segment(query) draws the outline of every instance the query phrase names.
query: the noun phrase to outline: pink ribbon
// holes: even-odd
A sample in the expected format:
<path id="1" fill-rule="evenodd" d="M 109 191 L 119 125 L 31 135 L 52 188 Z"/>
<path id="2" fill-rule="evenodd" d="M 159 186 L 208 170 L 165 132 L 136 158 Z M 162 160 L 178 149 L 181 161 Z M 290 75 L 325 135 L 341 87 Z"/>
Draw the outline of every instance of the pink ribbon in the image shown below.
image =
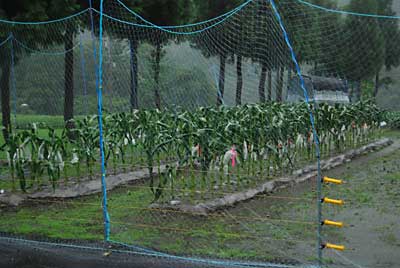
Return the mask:
<path id="1" fill-rule="evenodd" d="M 231 159 L 232 167 L 235 167 L 236 161 L 237 153 L 234 147 L 232 147 L 231 150 Z"/>

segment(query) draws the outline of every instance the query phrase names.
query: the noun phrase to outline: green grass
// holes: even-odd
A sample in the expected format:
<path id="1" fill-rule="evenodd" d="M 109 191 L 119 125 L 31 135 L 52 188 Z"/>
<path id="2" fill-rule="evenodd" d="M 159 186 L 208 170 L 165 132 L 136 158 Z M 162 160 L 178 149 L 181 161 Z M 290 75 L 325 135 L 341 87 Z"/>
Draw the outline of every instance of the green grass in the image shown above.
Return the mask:
<path id="1" fill-rule="evenodd" d="M 48 129 L 40 128 L 39 127 L 38 132 L 39 137 L 48 137 Z M 7 160 L 5 152 L 1 151 L 0 152 L 0 160 Z M 63 130 L 62 128 L 57 128 L 56 130 L 55 128 L 55 133 L 60 136 Z M 4 138 L 2 134 L 0 136 L 0 146 L 4 144 Z M 15 131 L 19 131 L 18 129 Z"/>
<path id="2" fill-rule="evenodd" d="M 63 128 L 64 126 L 64 120 L 63 115 L 41 115 L 21 114 L 17 114 L 16 119 L 16 126 L 13 126 L 19 129 L 26 129 L 30 128 L 30 124 L 33 123 L 43 123 L 54 128 Z M 80 119 L 84 117 L 79 115 L 74 117 L 77 119 Z M 14 117 L 12 114 L 11 119 L 12 124 L 14 124 Z M 0 119 L 1 121 L 1 117 L 0 115 Z"/>
<path id="3" fill-rule="evenodd" d="M 16 126 L 13 126 L 17 131 L 21 129 L 29 129 L 32 123 L 41 123 L 47 125 L 45 126 L 50 126 L 57 129 L 57 132 L 60 133 L 64 127 L 64 121 L 63 116 L 47 115 L 32 115 L 18 114 L 16 118 Z M 39 129 L 39 134 L 45 136 L 47 136 L 47 129 Z M 0 135 L 0 145 L 4 144 L 4 139 L 3 135 Z M 11 119 L 13 125 L 14 121 L 13 116 Z M 3 159 L 3 155 L 1 155 L 1 159 Z M 1 121 L 1 117 L 0 115 L 0 119 Z"/>

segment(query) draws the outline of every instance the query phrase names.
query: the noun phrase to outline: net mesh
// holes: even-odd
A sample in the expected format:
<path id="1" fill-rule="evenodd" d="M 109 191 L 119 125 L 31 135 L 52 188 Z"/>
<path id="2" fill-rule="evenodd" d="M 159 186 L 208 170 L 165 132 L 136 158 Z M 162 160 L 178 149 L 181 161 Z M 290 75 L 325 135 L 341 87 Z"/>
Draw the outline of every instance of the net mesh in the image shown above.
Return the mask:
<path id="1" fill-rule="evenodd" d="M 78 240 L 102 241 L 103 230 L 98 114 L 98 64 L 102 60 L 104 148 L 112 249 L 144 253 L 154 256 L 211 265 L 238 266 L 315 265 L 317 200 L 315 156 L 319 151 L 323 160 L 362 146 L 380 137 L 379 123 L 383 120 L 380 108 L 398 110 L 398 78 L 400 29 L 390 1 L 370 1 L 366 4 L 353 0 L 348 6 L 349 12 L 339 12 L 334 1 L 313 1 L 321 6 L 298 0 L 276 0 L 277 11 L 288 34 L 287 39 L 269 0 L 236 1 L 166 1 L 150 1 L 137 6 L 118 0 L 106 0 L 103 7 L 103 58 L 99 59 L 99 23 L 101 14 L 96 6 L 71 17 L 49 23 L 0 23 L 0 80 L 5 144 L 1 153 L 1 182 L 6 202 L 15 202 L 15 195 L 28 200 L 35 208 L 20 206 L 14 210 L 1 210 L 5 220 L 0 223 L 0 231 L 9 235 L 72 243 Z M 326 263 L 334 267 L 348 265 L 348 259 L 328 252 Z M 324 229 L 323 240 L 339 243 L 344 239 L 338 230 Z M 288 41 L 289 39 L 299 65 L 309 100 L 307 104 Z M 324 206 L 324 218 L 343 217 L 338 209 Z M 309 118 L 310 109 L 314 116 L 320 144 L 318 149 Z M 276 189 L 290 186 L 295 180 L 307 177 L 308 183 L 274 193 Z"/>

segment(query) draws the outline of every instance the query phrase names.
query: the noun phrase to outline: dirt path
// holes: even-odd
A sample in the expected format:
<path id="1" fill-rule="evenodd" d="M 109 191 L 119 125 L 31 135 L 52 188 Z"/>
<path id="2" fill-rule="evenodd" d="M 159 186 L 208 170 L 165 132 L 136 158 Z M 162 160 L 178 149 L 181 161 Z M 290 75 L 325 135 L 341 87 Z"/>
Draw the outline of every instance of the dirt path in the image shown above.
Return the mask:
<path id="1" fill-rule="evenodd" d="M 258 186 L 258 187 L 239 192 L 228 194 L 220 198 L 219 198 L 194 205 L 182 204 L 178 203 L 177 205 L 170 204 L 166 205 L 154 204 L 150 207 L 156 208 L 177 210 L 198 215 L 208 215 L 208 214 L 225 208 L 234 206 L 235 204 L 249 200 L 261 194 L 267 193 L 271 193 L 277 190 L 292 187 L 296 184 L 303 183 L 316 177 L 317 175 L 317 165 L 314 163 L 294 171 L 293 175 L 282 177 L 268 181 Z M 393 141 L 387 138 L 384 138 L 361 147 L 357 149 L 349 150 L 345 152 L 321 161 L 321 170 L 324 171 L 338 167 L 368 153 L 392 146 Z"/>
<path id="2" fill-rule="evenodd" d="M 58 186 L 54 191 L 50 186 L 40 191 L 28 194 L 16 193 L 6 193 L 0 195 L 0 203 L 4 203 L 13 206 L 17 206 L 28 199 L 60 198 L 74 198 L 101 193 L 102 189 L 101 181 L 100 177 L 96 177 L 90 180 L 85 178 L 81 183 L 76 183 Z M 147 169 L 142 169 L 115 175 L 109 175 L 106 177 L 107 187 L 108 191 L 116 188 L 117 187 L 143 180 L 149 178 L 149 174 Z M 165 172 L 166 166 L 161 164 L 160 169 L 160 173 Z"/>
<path id="3" fill-rule="evenodd" d="M 395 268 L 400 267 L 400 174 L 400 140 L 397 140 L 393 145 L 381 151 L 358 160 L 346 167 L 342 167 L 329 172 L 329 175 L 338 177 L 345 176 L 350 176 L 348 189 L 352 190 L 354 196 L 353 203 L 338 212 L 335 216 L 340 219 L 346 222 L 349 227 L 343 229 L 344 243 L 348 245 L 349 250 L 339 254 L 340 255 L 330 252 L 326 255 L 342 264 L 350 265 L 350 267 L 363 268 L 367 267 L 374 268 Z M 332 267 L 343 267 L 339 265 L 332 265 Z"/>

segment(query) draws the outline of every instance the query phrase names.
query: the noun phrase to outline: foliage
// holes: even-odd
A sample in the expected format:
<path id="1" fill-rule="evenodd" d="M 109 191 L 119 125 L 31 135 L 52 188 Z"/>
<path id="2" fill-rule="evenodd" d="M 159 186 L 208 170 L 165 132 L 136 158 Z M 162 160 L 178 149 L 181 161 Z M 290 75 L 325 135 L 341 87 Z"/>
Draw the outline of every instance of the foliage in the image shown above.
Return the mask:
<path id="1" fill-rule="evenodd" d="M 137 163 L 133 158 L 138 158 L 148 170 L 150 177 L 150 188 L 156 200 L 163 197 L 174 198 L 178 187 L 194 193 L 199 186 L 202 191 L 216 187 L 223 187 L 234 182 L 242 186 L 266 178 L 257 174 L 273 175 L 293 168 L 299 162 L 312 159 L 315 139 L 310 129 L 309 114 L 306 104 L 298 104 L 264 103 L 266 104 L 216 108 L 205 107 L 190 111 L 177 108 L 161 110 L 134 110 L 134 112 L 109 114 L 104 116 L 104 137 L 105 158 L 108 171 L 112 165 L 115 173 L 119 165 L 124 171 L 128 168 L 134 168 Z M 74 130 L 65 129 L 60 135 L 56 135 L 54 129 L 48 127 L 48 137 L 44 138 L 38 135 L 36 124 L 32 125 L 31 130 L 24 130 L 12 134 L 10 139 L 2 148 L 9 156 L 10 177 L 19 179 L 21 189 L 26 190 L 26 169 L 30 170 L 32 186 L 35 182 L 39 187 L 42 182 L 36 180 L 46 171 L 54 188 L 65 166 L 74 166 L 80 175 L 80 165 L 84 162 L 88 175 L 92 178 L 94 165 L 99 159 L 99 133 L 96 115 L 76 120 Z M 323 154 L 328 154 L 335 150 L 341 150 L 355 147 L 367 141 L 381 119 L 380 110 L 371 102 L 360 102 L 350 106 L 320 104 L 314 111 Z M 160 175 L 162 162 L 166 164 L 166 173 L 157 179 L 153 174 L 156 169 Z M 72 139 L 67 138 L 68 130 L 73 132 Z M 166 195 L 167 187 L 170 193 Z"/>
<path id="2" fill-rule="evenodd" d="M 384 115 L 384 119 L 389 126 L 390 127 L 394 129 L 400 129 L 400 112 L 385 112 Z"/>

